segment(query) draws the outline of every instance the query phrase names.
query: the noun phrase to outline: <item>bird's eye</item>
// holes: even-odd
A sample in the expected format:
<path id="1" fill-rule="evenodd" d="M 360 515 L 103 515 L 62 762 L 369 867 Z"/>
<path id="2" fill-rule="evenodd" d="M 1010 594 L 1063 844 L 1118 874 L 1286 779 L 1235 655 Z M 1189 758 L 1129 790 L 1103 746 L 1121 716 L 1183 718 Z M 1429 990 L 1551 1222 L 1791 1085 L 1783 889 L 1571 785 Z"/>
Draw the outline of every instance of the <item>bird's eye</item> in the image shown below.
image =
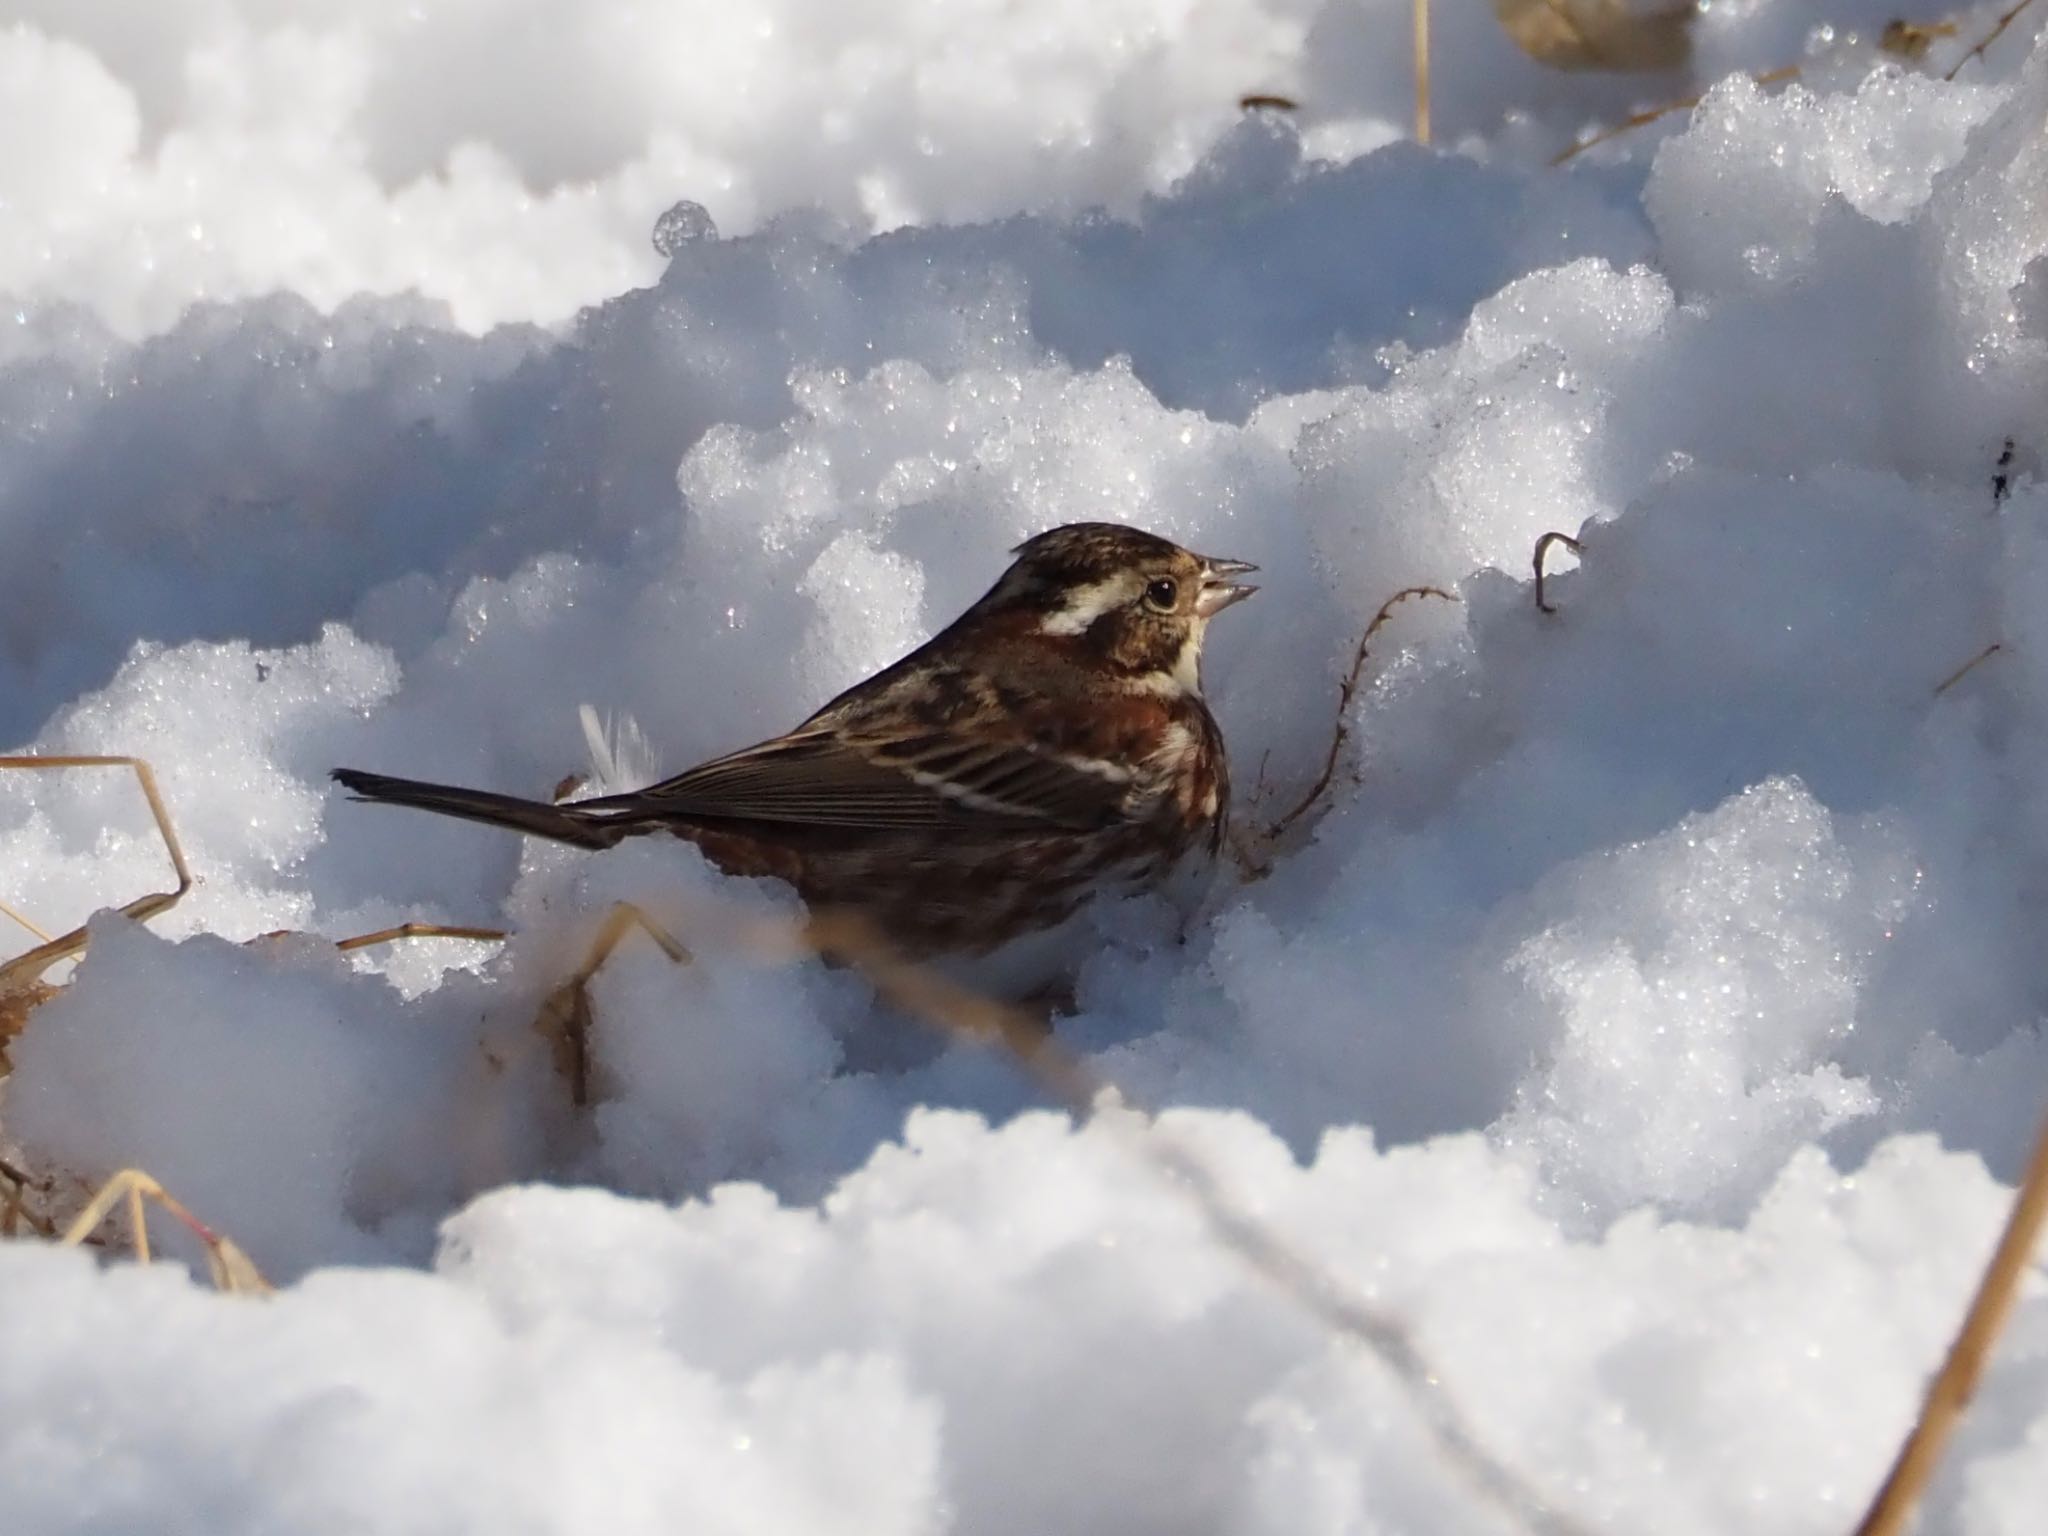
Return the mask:
<path id="1" fill-rule="evenodd" d="M 1177 597 L 1177 584 L 1172 578 L 1159 578 L 1151 582 L 1146 589 L 1145 596 L 1148 603 L 1157 610 L 1168 611 L 1173 610 Z"/>

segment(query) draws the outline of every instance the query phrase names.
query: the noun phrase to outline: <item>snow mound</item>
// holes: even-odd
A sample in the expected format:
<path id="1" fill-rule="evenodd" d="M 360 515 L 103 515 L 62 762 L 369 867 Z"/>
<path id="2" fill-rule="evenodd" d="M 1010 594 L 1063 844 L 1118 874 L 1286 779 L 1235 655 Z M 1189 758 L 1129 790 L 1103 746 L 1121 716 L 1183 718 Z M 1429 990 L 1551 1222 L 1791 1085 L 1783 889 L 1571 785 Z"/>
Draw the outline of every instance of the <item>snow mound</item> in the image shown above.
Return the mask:
<path id="1" fill-rule="evenodd" d="M 1701 15 L 1699 81 L 1806 49 L 1800 84 L 1721 80 L 1688 118 L 1553 171 L 1546 151 L 1648 86 L 1557 77 L 1483 50 L 1443 100 L 1449 154 L 1382 142 L 1405 112 L 1379 5 L 1117 5 L 1085 24 L 1007 7 L 844 16 L 789 4 L 727 17 L 537 3 L 282 22 L 261 7 L 67 8 L 0 32 L 0 78 L 35 110 L 0 185 L 33 234 L 0 234 L 0 281 L 20 306 L 0 359 L 0 736 L 40 754 L 132 752 L 154 762 L 200 885 L 151 928 L 100 916 L 87 955 L 9 1048 L 9 1152 L 88 1181 L 144 1165 L 286 1287 L 264 1307 L 202 1295 L 182 1273 L 0 1243 L 0 1487 L 12 1530 L 411 1530 L 1514 1530 L 1427 1433 L 1434 1399 L 1555 1508 L 1600 1530 L 1841 1530 L 1882 1471 L 1984 1253 L 2042 1105 L 2047 751 L 2048 49 L 2020 26 L 1955 84 L 1869 57 L 1876 11 L 1761 4 Z M 1026 534 L 1074 518 L 1125 520 L 1263 566 L 1261 597 L 1216 624 L 1205 674 L 1255 837 L 1318 779 L 1360 630 L 1397 588 L 1434 584 L 1376 636 L 1326 794 L 1180 934 L 1146 901 L 1100 905 L 1056 1040 L 1135 1107 L 1070 1118 L 1014 1060 L 899 1018 L 856 970 L 764 956 L 744 936 L 796 911 L 785 887 L 728 879 L 671 839 L 588 855 L 344 798 L 325 778 L 340 763 L 541 796 L 590 765 L 583 711 L 640 721 L 653 774 L 779 731 L 958 614 Z M 129 774 L 0 772 L 0 896 L 54 929 L 167 884 L 165 852 Z M 2048 1321 L 2035 1285 L 1932 1502 L 1931 1529 L 2031 1532 L 2047 1489 Z M 1396 1321 L 1441 1385 L 1429 1393 L 1256 1274 L 1159 1160 L 1185 1156 L 1340 1291 Z M 544 1019 L 615 903 L 637 902 L 690 946 L 687 965 L 631 933 L 590 984 L 592 1105 L 573 1106 Z M 507 928 L 503 945 L 441 939 L 339 955 L 327 940 L 412 919 Z M 1235 90 L 1297 88 L 1325 115 L 1235 122 Z M 1534 607 L 1530 550 L 1553 529 L 1582 544 Z"/>

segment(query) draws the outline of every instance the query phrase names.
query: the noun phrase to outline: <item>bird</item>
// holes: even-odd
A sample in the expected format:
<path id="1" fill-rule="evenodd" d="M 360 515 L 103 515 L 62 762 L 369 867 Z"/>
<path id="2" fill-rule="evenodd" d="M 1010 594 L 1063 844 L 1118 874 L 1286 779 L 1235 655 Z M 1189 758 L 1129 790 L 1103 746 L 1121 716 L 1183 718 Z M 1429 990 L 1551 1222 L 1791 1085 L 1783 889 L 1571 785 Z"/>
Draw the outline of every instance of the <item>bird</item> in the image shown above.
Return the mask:
<path id="1" fill-rule="evenodd" d="M 981 954 L 1066 922 L 1094 893 L 1156 890 L 1189 864 L 1213 864 L 1226 832 L 1230 786 L 1224 738 L 1202 694 L 1201 661 L 1208 622 L 1258 589 L 1234 579 L 1258 569 L 1247 561 L 1202 556 L 1136 526 L 1078 522 L 1043 531 L 1017 546 L 1003 576 L 959 618 L 910 654 L 835 697 L 792 730 L 637 790 L 559 804 L 342 768 L 332 774 L 356 799 L 414 807 L 596 850 L 656 832 L 684 837 L 727 874 L 781 877 L 815 914 L 849 913 L 906 958 Z"/>

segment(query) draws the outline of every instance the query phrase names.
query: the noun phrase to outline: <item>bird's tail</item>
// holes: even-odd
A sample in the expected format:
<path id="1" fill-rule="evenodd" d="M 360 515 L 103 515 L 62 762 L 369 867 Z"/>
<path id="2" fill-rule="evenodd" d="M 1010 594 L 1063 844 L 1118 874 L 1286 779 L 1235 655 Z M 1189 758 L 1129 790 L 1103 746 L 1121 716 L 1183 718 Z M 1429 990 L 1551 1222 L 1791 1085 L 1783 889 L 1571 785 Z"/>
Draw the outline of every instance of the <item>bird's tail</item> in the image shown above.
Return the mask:
<path id="1" fill-rule="evenodd" d="M 331 776 L 361 800 L 406 805 L 589 848 L 609 848 L 645 824 L 635 819 L 582 810 L 574 805 L 554 805 L 486 791 L 421 782 L 350 769 L 336 769 Z"/>

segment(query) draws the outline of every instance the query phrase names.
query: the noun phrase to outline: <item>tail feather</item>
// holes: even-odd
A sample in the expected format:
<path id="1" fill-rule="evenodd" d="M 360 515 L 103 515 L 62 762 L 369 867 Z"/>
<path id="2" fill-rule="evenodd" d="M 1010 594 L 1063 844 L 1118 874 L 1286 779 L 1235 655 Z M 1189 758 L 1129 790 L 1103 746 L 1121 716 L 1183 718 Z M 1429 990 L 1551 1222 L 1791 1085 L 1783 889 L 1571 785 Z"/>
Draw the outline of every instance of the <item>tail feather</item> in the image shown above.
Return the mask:
<path id="1" fill-rule="evenodd" d="M 575 805 L 554 805 L 486 791 L 421 782 L 350 769 L 336 769 L 331 776 L 361 800 L 405 805 L 594 849 L 609 848 L 646 824 L 636 819 L 579 810 Z"/>

